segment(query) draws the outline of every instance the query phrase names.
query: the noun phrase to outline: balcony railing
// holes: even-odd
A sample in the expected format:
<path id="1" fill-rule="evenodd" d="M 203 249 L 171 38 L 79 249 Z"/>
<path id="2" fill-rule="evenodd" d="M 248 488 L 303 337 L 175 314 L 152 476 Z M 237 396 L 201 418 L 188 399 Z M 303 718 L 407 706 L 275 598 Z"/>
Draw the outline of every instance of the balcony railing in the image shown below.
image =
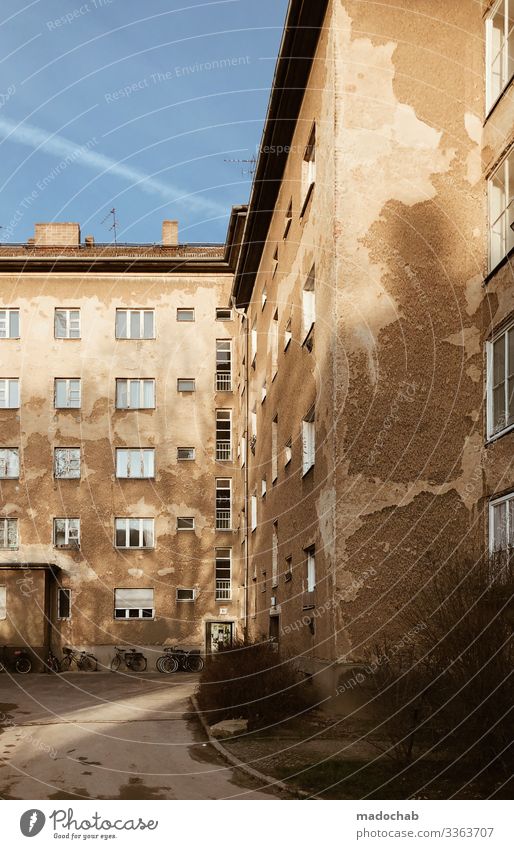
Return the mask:
<path id="1" fill-rule="evenodd" d="M 231 460 L 232 448 L 231 441 L 217 440 L 216 443 L 216 460 Z"/>
<path id="2" fill-rule="evenodd" d="M 216 509 L 216 530 L 231 530 L 231 511 L 224 509 Z"/>
<path id="3" fill-rule="evenodd" d="M 216 384 L 216 391 L 232 391 L 232 385 L 231 374 L 226 372 L 217 372 L 215 384 Z"/>
<path id="4" fill-rule="evenodd" d="M 216 579 L 216 601 L 226 601 L 231 599 L 231 581 L 223 579 Z"/>
<path id="5" fill-rule="evenodd" d="M 303 610 L 311 609 L 315 607 L 315 591 L 314 590 L 310 591 L 304 591 L 302 597 L 302 604 Z"/>

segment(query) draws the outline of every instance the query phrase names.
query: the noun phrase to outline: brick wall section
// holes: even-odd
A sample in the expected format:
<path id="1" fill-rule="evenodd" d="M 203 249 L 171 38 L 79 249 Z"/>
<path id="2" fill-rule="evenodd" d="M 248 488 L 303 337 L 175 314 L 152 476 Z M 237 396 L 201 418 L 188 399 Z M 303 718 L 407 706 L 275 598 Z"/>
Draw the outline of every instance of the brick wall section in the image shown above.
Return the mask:
<path id="1" fill-rule="evenodd" d="M 35 246 L 75 246 L 80 244 L 80 227 L 78 223 L 65 222 L 47 223 L 35 223 Z"/>

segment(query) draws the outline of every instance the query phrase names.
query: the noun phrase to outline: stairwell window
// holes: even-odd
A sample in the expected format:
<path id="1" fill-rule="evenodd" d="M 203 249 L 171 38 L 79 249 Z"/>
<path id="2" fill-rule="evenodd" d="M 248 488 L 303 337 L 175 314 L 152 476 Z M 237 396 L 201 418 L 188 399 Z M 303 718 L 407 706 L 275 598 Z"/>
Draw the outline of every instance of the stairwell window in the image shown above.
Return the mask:
<path id="1" fill-rule="evenodd" d="M 490 438 L 513 426 L 514 426 L 514 324 L 487 343 L 487 403 L 488 437 Z"/>
<path id="2" fill-rule="evenodd" d="M 493 6 L 486 19 L 486 110 L 490 110 L 509 83 L 514 73 L 514 0 L 499 0 Z"/>
<path id="3" fill-rule="evenodd" d="M 80 546 L 80 518 L 54 518 L 54 546 L 57 548 L 74 548 L 78 549 Z"/>
<path id="4" fill-rule="evenodd" d="M 316 278 L 315 266 L 313 265 L 304 284 L 302 295 L 302 318 L 303 340 L 305 344 L 312 334 L 316 318 L 315 299 L 315 276 Z"/>
<path id="5" fill-rule="evenodd" d="M 278 310 L 276 310 L 271 323 L 270 333 L 271 353 L 271 380 L 273 381 L 278 372 L 278 360 L 279 338 L 279 321 Z"/>
<path id="6" fill-rule="evenodd" d="M 115 518 L 115 544 L 116 548 L 148 549 L 154 548 L 154 518 Z"/>
<path id="7" fill-rule="evenodd" d="M 488 181 L 489 227 L 489 266 L 490 270 L 494 269 L 499 262 L 505 257 L 514 246 L 514 232 L 511 227 L 514 222 L 514 148 L 500 164 Z"/>
<path id="8" fill-rule="evenodd" d="M 216 530 L 231 530 L 232 524 L 232 481 L 228 478 L 216 478 L 215 505 L 215 524 Z"/>
<path id="9" fill-rule="evenodd" d="M 272 484 L 274 484 L 278 477 L 278 416 L 275 416 L 272 422 L 271 429 L 271 476 Z"/>
<path id="10" fill-rule="evenodd" d="M 0 518 L 0 549 L 6 549 L 13 550 L 18 548 L 18 519 L 14 518 Z"/>
<path id="11" fill-rule="evenodd" d="M 314 592 L 316 585 L 316 571 L 315 548 L 316 547 L 312 546 L 305 550 L 306 560 L 306 588 L 307 592 Z"/>
<path id="12" fill-rule="evenodd" d="M 231 410 L 225 409 L 218 409 L 216 412 L 216 460 L 221 461 L 228 461 L 232 459 L 232 417 Z"/>
<path id="13" fill-rule="evenodd" d="M 116 450 L 116 477 L 122 479 L 129 478 L 142 479 L 154 477 L 155 467 L 155 449 L 151 448 L 137 448 L 133 449 L 121 448 Z"/>
<path id="14" fill-rule="evenodd" d="M 232 550 L 229 548 L 217 548 L 215 554 L 215 597 L 216 601 L 228 601 L 232 599 L 231 586 L 231 566 Z"/>
<path id="15" fill-rule="evenodd" d="M 155 408 L 155 379 L 116 379 L 116 409 L 151 409 Z"/>
<path id="16" fill-rule="evenodd" d="M 302 438 L 303 460 L 303 475 L 305 476 L 315 464 L 315 408 L 313 407 L 309 412 L 302 422 Z"/>
<path id="17" fill-rule="evenodd" d="M 491 553 L 514 548 L 514 492 L 490 502 L 490 524 L 489 528 L 490 546 Z"/>
<path id="18" fill-rule="evenodd" d="M 291 199 L 288 206 L 285 217 L 284 226 L 283 239 L 285 240 L 287 237 L 291 226 L 292 220 L 293 211 L 292 199 Z"/>
<path id="19" fill-rule="evenodd" d="M 15 409 L 19 408 L 19 380 L 16 378 L 5 378 L 0 380 L 0 408 L 8 408 Z"/>
<path id="20" fill-rule="evenodd" d="M 232 351 L 231 340 L 227 339 L 216 340 L 216 391 L 231 391 L 232 387 L 232 382 L 231 378 L 232 370 Z"/>
<path id="21" fill-rule="evenodd" d="M 116 309 L 116 325 L 115 330 L 117 339 L 151 339 L 155 338 L 155 321 L 154 310 L 135 309 Z"/>
<path id="22" fill-rule="evenodd" d="M 272 567 L 271 584 L 272 588 L 277 587 L 279 583 L 278 568 L 278 554 L 279 550 L 278 537 L 278 524 L 276 521 L 273 525 L 272 534 Z"/>
<path id="23" fill-rule="evenodd" d="M 256 357 L 257 353 L 257 333 L 256 320 L 254 320 L 251 331 L 251 365 L 255 366 Z"/>
<path id="24" fill-rule="evenodd" d="M 316 180 L 316 125 L 314 124 L 311 131 L 307 145 L 305 149 L 302 165 L 301 184 L 302 195 L 301 208 L 301 217 L 304 213 L 308 202 L 312 193 Z"/>
<path id="25" fill-rule="evenodd" d="M 56 448 L 54 451 L 54 477 L 57 479 L 79 479 L 81 475 L 81 448 Z"/>
<path id="26" fill-rule="evenodd" d="M 0 448 L 0 479 L 19 479 L 19 448 Z"/>
<path id="27" fill-rule="evenodd" d="M 155 614 L 154 599 L 154 589 L 139 588 L 135 589 L 114 589 L 114 619 L 153 619 Z"/>
<path id="28" fill-rule="evenodd" d="M 250 509 L 251 521 L 251 532 L 255 531 L 257 527 L 257 498 L 256 494 L 252 494 L 250 501 L 250 505 L 251 511 Z"/>
<path id="29" fill-rule="evenodd" d="M 19 309 L 0 309 L 0 339 L 5 339 L 7 338 L 16 339 L 20 338 L 20 328 Z"/>
<path id="30" fill-rule="evenodd" d="M 292 320 L 293 319 L 289 318 L 286 324 L 284 332 L 284 351 L 287 350 L 292 339 Z"/>
<path id="31" fill-rule="evenodd" d="M 80 408 L 81 404 L 81 380 L 77 378 L 56 378 L 54 384 L 54 404 L 56 409 Z"/>
<path id="32" fill-rule="evenodd" d="M 59 309 L 55 309 L 54 326 L 54 334 L 56 339 L 79 339 L 81 335 L 80 320 L 80 310 L 76 309 Z"/>

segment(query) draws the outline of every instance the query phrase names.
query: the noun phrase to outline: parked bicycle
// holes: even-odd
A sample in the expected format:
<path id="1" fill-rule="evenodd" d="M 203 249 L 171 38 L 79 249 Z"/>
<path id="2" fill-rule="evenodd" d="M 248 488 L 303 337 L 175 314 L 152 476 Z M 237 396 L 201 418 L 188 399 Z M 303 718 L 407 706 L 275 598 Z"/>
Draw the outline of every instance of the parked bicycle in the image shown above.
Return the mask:
<path id="1" fill-rule="evenodd" d="M 11 671 L 13 670 L 20 674 L 26 674 L 30 672 L 32 668 L 32 661 L 30 656 L 24 649 L 12 649 L 9 651 L 7 646 L 4 646 L 1 653 L 0 660 L 0 673 Z"/>
<path id="2" fill-rule="evenodd" d="M 68 671 L 74 663 L 79 671 L 97 671 L 98 665 L 97 657 L 85 651 L 80 651 L 71 647 L 63 647 L 63 658 L 60 663 L 60 672 Z"/>
<path id="3" fill-rule="evenodd" d="M 53 653 L 50 648 L 49 651 L 46 662 L 46 667 L 49 672 L 59 673 L 61 670 L 61 665 L 59 660 Z"/>
<path id="4" fill-rule="evenodd" d="M 128 648 L 115 646 L 115 655 L 110 665 L 111 671 L 118 671 L 122 663 L 124 663 L 127 669 L 137 672 L 145 671 L 147 667 L 147 658 L 140 652 L 133 648 Z"/>
<path id="5" fill-rule="evenodd" d="M 167 646 L 163 648 L 164 654 L 157 659 L 156 666 L 159 672 L 168 674 L 176 672 L 178 670 L 189 672 L 200 672 L 204 666 L 204 661 L 198 649 L 187 651 L 176 646 L 172 647 Z"/>

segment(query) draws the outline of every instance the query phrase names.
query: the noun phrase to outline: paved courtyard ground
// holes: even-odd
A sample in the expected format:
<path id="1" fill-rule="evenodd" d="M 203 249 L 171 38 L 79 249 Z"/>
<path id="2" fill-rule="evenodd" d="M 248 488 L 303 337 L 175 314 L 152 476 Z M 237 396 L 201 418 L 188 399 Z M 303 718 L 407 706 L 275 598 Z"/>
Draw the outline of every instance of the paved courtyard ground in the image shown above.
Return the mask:
<path id="1" fill-rule="evenodd" d="M 64 675 L 0 675 L 0 797 L 6 799 L 74 799 L 78 798 L 137 799 L 277 799 L 271 788 L 262 787 L 225 763 L 207 742 L 188 701 L 196 686 L 196 675 L 179 674 L 170 678 L 155 674 L 136 675 L 130 674 L 68 673 Z"/>

